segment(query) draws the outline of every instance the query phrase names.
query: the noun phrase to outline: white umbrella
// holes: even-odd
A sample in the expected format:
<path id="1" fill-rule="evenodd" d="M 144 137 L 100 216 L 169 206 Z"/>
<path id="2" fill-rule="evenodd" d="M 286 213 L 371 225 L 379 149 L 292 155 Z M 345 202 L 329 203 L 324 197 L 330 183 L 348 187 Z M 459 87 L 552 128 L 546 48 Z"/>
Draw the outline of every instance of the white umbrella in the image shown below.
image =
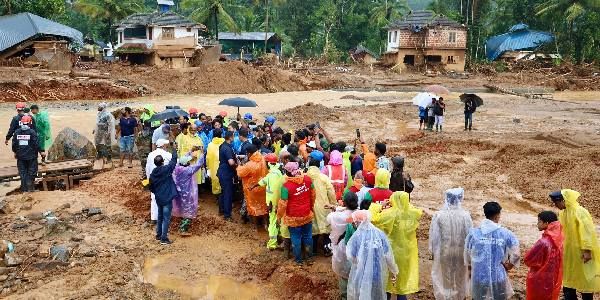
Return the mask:
<path id="1" fill-rule="evenodd" d="M 432 93 L 424 92 L 417 94 L 412 100 L 414 105 L 425 108 L 426 107 L 432 103 L 432 99 L 434 98 L 438 98 L 438 96 Z"/>

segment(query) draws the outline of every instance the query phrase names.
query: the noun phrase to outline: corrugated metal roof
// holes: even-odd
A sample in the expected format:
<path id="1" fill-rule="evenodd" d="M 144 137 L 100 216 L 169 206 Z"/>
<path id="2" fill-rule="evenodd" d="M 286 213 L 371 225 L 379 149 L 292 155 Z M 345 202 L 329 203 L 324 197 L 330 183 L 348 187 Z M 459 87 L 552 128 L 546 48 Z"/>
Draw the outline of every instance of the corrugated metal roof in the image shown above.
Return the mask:
<path id="1" fill-rule="evenodd" d="M 122 20 L 118 26 L 122 28 L 137 26 L 165 26 L 188 27 L 194 27 L 207 28 L 202 24 L 194 22 L 189 19 L 179 15 L 176 13 L 169 11 L 168 12 L 138 13 L 129 16 Z"/>
<path id="2" fill-rule="evenodd" d="M 219 40 L 236 40 L 259 41 L 264 41 L 265 39 L 265 32 L 243 32 L 239 33 L 229 32 L 219 32 Z M 277 39 L 276 33 L 272 32 L 268 32 L 267 35 L 267 39 L 271 39 L 274 35 Z"/>
<path id="3" fill-rule="evenodd" d="M 505 51 L 516 51 L 520 50 L 533 49 L 545 44 L 552 42 L 554 39 L 553 33 L 532 30 L 531 31 L 527 25 L 521 23 L 512 27 L 508 33 L 492 37 L 486 42 L 486 55 L 488 59 L 493 61 L 502 55 Z"/>
<path id="4" fill-rule="evenodd" d="M 163 5 L 174 6 L 174 1 L 170 0 L 157 0 L 157 4 L 159 5 Z"/>
<path id="5" fill-rule="evenodd" d="M 14 15 L 9 15 L 0 17 L 0 51 L 3 51 L 16 45 L 22 42 L 38 35 L 49 35 L 62 37 L 73 42 L 81 44 L 83 43 L 83 34 L 79 31 L 75 29 L 38 16 L 30 13 L 22 13 Z"/>
<path id="6" fill-rule="evenodd" d="M 386 27 L 389 29 L 407 29 L 415 31 L 419 31 L 424 28 L 429 27 L 442 26 L 458 28 L 465 28 L 457 22 L 453 21 L 442 15 L 438 15 L 431 11 L 412 11 L 403 19 L 394 21 Z"/>

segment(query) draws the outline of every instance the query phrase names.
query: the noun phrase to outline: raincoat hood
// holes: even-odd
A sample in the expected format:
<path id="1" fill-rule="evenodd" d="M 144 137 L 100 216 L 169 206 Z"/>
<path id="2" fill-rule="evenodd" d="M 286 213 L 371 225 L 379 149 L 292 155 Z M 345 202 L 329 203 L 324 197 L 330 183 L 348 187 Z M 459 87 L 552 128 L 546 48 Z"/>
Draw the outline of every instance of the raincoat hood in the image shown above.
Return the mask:
<path id="1" fill-rule="evenodd" d="M 390 202 L 393 208 L 396 208 L 403 212 L 407 211 L 412 206 L 409 201 L 409 194 L 405 192 L 394 192 L 390 198 Z"/>
<path id="2" fill-rule="evenodd" d="M 557 248 L 562 249 L 563 245 L 563 239 L 564 239 L 562 231 L 562 227 L 559 221 L 555 221 L 555 222 L 550 223 L 544 232 L 543 231 L 543 236 L 545 236 L 549 237 Z"/>
<path id="3" fill-rule="evenodd" d="M 148 110 L 149 114 L 152 115 L 155 113 L 152 105 L 148 104 L 149 105 L 145 105 L 144 108 L 144 109 Z"/>
<path id="4" fill-rule="evenodd" d="M 275 163 L 275 164 L 270 163 L 268 164 L 269 170 L 270 172 L 274 172 L 276 171 L 281 172 L 279 168 L 280 168 L 280 164 L 279 163 Z"/>
<path id="5" fill-rule="evenodd" d="M 364 173 L 369 172 L 371 172 L 376 169 L 376 163 L 377 159 L 375 155 L 372 153 L 366 153 L 364 156 L 363 163 L 363 167 Z"/>
<path id="6" fill-rule="evenodd" d="M 464 198 L 464 189 L 462 188 L 452 188 L 454 189 L 450 189 L 446 190 L 445 195 L 445 200 L 444 209 L 459 209 L 461 208 L 461 204 Z"/>
<path id="7" fill-rule="evenodd" d="M 306 174 L 314 180 L 320 176 L 321 172 L 319 168 L 315 166 L 310 166 L 307 171 Z"/>
<path id="8" fill-rule="evenodd" d="M 224 140 L 226 139 L 222 138 L 215 137 L 214 139 L 213 137 L 212 143 L 213 143 L 220 146 L 221 145 L 226 141 Z"/>
<path id="9" fill-rule="evenodd" d="M 565 206 L 569 209 L 575 208 L 579 206 L 578 199 L 579 198 L 581 194 L 578 192 L 574 190 L 568 189 L 564 189 L 560 191 L 565 201 Z"/>
<path id="10" fill-rule="evenodd" d="M 298 184 L 302 184 L 304 181 L 304 174 L 302 174 L 295 176 L 291 177 L 289 176 L 285 176 L 285 181 L 294 182 L 292 183 Z"/>
<path id="11" fill-rule="evenodd" d="M 329 164 L 335 166 L 344 164 L 343 163 L 343 159 L 342 155 L 339 151 L 335 150 L 330 153 L 330 155 Z"/>
<path id="12" fill-rule="evenodd" d="M 389 189 L 391 175 L 389 171 L 385 169 L 378 169 L 375 178 L 375 188 L 388 189 Z"/>
<path id="13" fill-rule="evenodd" d="M 263 157 L 259 151 L 256 151 L 255 153 L 250 156 L 249 160 L 252 161 L 257 162 L 261 162 L 263 159 Z"/>
<path id="14" fill-rule="evenodd" d="M 501 225 L 498 224 L 488 219 L 486 219 L 481 222 L 480 228 L 483 234 L 486 235 L 501 228 Z"/>

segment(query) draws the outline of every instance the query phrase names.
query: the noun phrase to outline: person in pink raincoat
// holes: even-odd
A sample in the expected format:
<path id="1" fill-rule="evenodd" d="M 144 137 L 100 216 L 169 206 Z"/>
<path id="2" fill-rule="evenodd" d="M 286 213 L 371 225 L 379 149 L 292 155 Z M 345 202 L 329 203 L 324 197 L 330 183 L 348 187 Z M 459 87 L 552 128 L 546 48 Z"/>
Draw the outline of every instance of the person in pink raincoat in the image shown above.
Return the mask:
<path id="1" fill-rule="evenodd" d="M 201 152 L 197 151 L 197 147 L 194 147 L 193 151 L 198 154 L 198 159 L 195 165 L 190 165 L 190 161 L 193 159 L 192 154 L 194 152 L 190 152 L 186 155 L 179 158 L 178 164 L 173 172 L 173 176 L 177 189 L 179 195 L 173 200 L 173 216 L 183 218 L 179 227 L 180 234 L 184 235 L 188 234 L 191 223 L 191 219 L 193 219 L 197 216 L 198 206 L 198 187 L 195 173 L 196 174 L 204 164 L 205 159 Z"/>
<path id="2" fill-rule="evenodd" d="M 342 198 L 346 185 L 348 179 L 348 175 L 346 169 L 343 164 L 343 157 L 341 152 L 335 150 L 330 153 L 330 158 L 328 164 L 322 169 L 322 173 L 328 176 L 335 190 L 336 200 L 341 203 Z"/>

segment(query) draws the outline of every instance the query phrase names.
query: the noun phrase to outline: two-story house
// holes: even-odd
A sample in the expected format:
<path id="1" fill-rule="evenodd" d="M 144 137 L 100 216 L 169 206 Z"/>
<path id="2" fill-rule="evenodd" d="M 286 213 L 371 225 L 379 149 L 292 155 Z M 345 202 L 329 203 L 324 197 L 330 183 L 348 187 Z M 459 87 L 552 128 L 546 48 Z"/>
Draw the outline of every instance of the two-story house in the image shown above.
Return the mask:
<path id="1" fill-rule="evenodd" d="M 114 51 L 121 59 L 130 61 L 134 63 L 151 65 L 166 66 L 175 68 L 191 66 L 192 58 L 198 49 L 202 48 L 199 43 L 200 32 L 206 31 L 206 27 L 168 10 L 162 7 L 160 11 L 149 13 L 139 13 L 131 15 L 120 22 L 116 28 L 118 41 Z"/>
<path id="2" fill-rule="evenodd" d="M 409 68 L 409 66 L 444 65 L 445 70 L 464 71 L 467 37 L 467 27 L 449 19 L 442 15 L 438 15 L 430 11 L 411 11 L 404 19 L 395 21 L 388 26 L 387 49 L 382 58 L 384 64 L 396 66 L 401 70 Z"/>

